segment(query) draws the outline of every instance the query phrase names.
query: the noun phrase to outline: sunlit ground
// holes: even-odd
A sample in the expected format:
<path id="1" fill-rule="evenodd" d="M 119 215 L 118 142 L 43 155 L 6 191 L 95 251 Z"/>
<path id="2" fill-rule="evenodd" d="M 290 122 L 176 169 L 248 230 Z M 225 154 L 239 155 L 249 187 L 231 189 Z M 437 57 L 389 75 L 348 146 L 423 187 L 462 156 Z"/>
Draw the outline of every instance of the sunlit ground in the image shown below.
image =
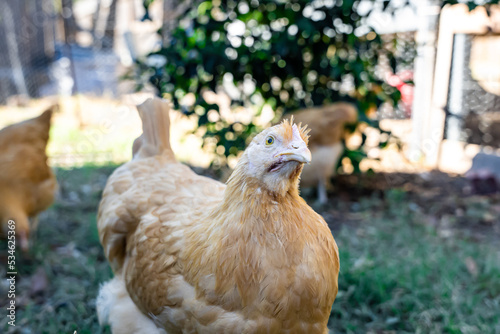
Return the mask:
<path id="1" fill-rule="evenodd" d="M 53 117 L 49 143 L 47 149 L 50 165 L 54 167 L 73 167 L 88 164 L 101 165 L 110 163 L 122 163 L 131 159 L 132 153 L 131 149 L 133 141 L 142 133 L 141 123 L 135 105 L 142 103 L 150 94 L 130 94 L 118 100 L 101 97 L 93 97 L 81 95 L 70 97 L 48 98 L 37 100 L 31 100 L 27 106 L 20 107 L 0 106 L 0 128 L 18 122 L 38 116 L 48 105 L 56 103 L 60 106 Z M 401 152 L 398 143 L 409 142 L 411 127 L 411 120 L 383 120 L 380 125 L 384 130 L 391 131 L 400 139 L 393 139 L 384 150 L 379 150 L 380 131 L 362 125 L 347 141 L 348 148 L 356 149 L 361 143 L 361 131 L 367 136 L 368 158 L 361 163 L 361 170 L 418 172 L 422 170 L 421 166 L 415 167 L 406 158 L 406 145 Z M 201 137 L 204 131 L 198 128 L 198 116 L 188 117 L 173 109 L 170 114 L 171 122 L 171 144 L 178 160 L 194 166 L 206 168 L 214 161 L 215 144 L 209 141 L 203 149 Z M 234 113 L 229 110 L 229 101 L 225 96 L 212 94 L 209 101 L 219 105 L 221 117 L 227 122 L 239 121 L 247 124 L 252 118 L 253 110 L 242 109 Z M 268 108 L 264 108 L 264 112 L 252 122 L 263 128 L 271 125 L 275 114 Z M 348 160 L 342 165 L 347 174 L 353 170 Z M 228 159 L 227 164 L 233 168 L 238 159 Z M 211 121 L 217 121 L 210 115 Z"/>
<path id="2" fill-rule="evenodd" d="M 28 106 L 20 108 L 5 106 L 0 108 L 0 128 L 21 121 L 38 116 L 46 106 L 58 102 L 59 108 L 53 117 L 49 143 L 47 150 L 50 165 L 57 167 L 68 167 L 81 166 L 89 163 L 94 164 L 122 163 L 131 159 L 132 155 L 132 143 L 142 132 L 142 126 L 135 105 L 144 101 L 149 95 L 137 95 L 126 96 L 120 100 L 85 96 L 63 97 L 56 99 L 49 98 L 31 101 Z M 201 147 L 202 142 L 200 137 L 190 133 L 197 127 L 197 120 L 187 117 L 176 111 L 171 111 L 171 143 L 179 160 L 198 166 L 207 167 L 213 159 L 213 155 Z"/>

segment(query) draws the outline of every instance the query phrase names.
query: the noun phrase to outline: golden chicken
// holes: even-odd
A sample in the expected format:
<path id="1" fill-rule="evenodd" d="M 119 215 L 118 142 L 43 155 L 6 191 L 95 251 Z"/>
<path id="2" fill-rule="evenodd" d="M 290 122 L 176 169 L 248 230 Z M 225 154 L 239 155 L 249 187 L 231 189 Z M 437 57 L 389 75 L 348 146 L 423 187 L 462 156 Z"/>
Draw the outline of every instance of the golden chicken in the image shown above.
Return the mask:
<path id="1" fill-rule="evenodd" d="M 37 215 L 53 203 L 57 187 L 57 181 L 51 169 L 47 164 L 46 146 L 48 141 L 52 112 L 52 106 L 39 117 L 8 126 L 0 131 L 0 218 L 3 234 L 7 236 L 8 221 L 12 219 L 15 223 L 15 231 L 22 250 L 26 251 L 29 246 L 30 229 L 36 228 Z"/>
<path id="2" fill-rule="evenodd" d="M 105 188 L 98 215 L 98 230 L 105 254 L 114 272 L 114 278 L 101 287 L 96 303 L 100 324 L 109 324 L 114 333 L 327 333 L 327 323 L 338 288 L 339 259 L 337 246 L 330 230 L 322 217 L 312 210 L 299 195 L 298 184 L 303 165 L 311 160 L 305 129 L 286 121 L 258 134 L 245 151 L 226 185 L 194 173 L 190 168 L 177 162 L 169 145 L 169 130 L 168 105 L 159 99 L 150 100 L 138 107 L 143 123 L 143 135 L 134 142 L 134 158 L 111 175 Z"/>
<path id="3" fill-rule="evenodd" d="M 357 110 L 355 106 L 349 103 L 342 102 L 338 102 L 319 108 L 314 108 L 301 110 L 285 115 L 284 120 L 294 116 L 295 121 L 307 124 L 311 130 L 311 134 L 309 140 L 309 146 L 312 156 L 312 162 L 304 167 L 301 178 L 301 187 L 310 187 L 317 186 L 318 194 L 318 200 L 320 204 L 326 204 L 328 200 L 327 193 L 327 188 L 332 177 L 335 176 L 337 164 L 344 151 L 343 141 L 345 132 L 344 128 L 346 124 L 357 122 Z"/>

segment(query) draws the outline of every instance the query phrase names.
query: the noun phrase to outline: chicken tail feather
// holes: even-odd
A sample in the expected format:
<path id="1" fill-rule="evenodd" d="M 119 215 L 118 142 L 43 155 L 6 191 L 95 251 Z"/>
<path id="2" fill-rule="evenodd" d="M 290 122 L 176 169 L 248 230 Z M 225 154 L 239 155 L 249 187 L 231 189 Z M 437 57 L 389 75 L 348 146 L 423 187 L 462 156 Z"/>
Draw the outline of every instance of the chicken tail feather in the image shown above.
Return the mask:
<path id="1" fill-rule="evenodd" d="M 169 155 L 173 158 L 173 153 L 171 149 L 169 135 L 170 134 L 169 103 L 162 99 L 155 97 L 147 100 L 143 103 L 137 106 L 143 126 L 143 134 L 134 141 L 133 148 L 133 155 L 134 159 L 138 159 L 165 154 Z"/>

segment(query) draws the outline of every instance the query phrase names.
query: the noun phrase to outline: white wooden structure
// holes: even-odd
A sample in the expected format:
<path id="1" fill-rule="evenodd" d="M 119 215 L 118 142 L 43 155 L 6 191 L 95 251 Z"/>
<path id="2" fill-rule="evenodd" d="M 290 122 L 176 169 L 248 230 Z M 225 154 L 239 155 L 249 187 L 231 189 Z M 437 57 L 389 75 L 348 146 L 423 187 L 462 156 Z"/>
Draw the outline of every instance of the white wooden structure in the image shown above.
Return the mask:
<path id="1" fill-rule="evenodd" d="M 430 0 L 426 0 L 431 10 L 423 13 L 423 25 L 417 38 L 419 45 L 419 52 L 415 70 L 416 75 L 415 79 L 416 87 L 415 98 L 413 108 L 413 133 L 410 154 L 409 158 L 416 162 L 421 162 L 424 166 L 432 168 L 439 168 L 445 171 L 463 173 L 470 167 L 472 157 L 482 148 L 476 145 L 469 145 L 458 140 L 443 140 L 446 118 L 446 111 L 449 106 L 450 79 L 453 59 L 461 56 L 459 52 L 453 53 L 454 45 L 461 42 L 458 34 L 470 34 L 475 35 L 500 34 L 500 6 L 491 6 L 489 16 L 484 7 L 478 7 L 470 12 L 465 4 L 446 6 L 442 9 L 439 18 L 439 33 L 437 37 L 437 49 L 433 45 L 432 31 L 425 24 L 437 17 Z M 490 77 L 488 81 L 484 86 L 486 90 L 496 90 L 496 83 L 500 83 L 500 54 L 496 54 L 497 64 L 491 62 L 491 75 L 499 75 L 496 79 Z M 486 54 L 471 61 L 470 67 L 480 68 L 485 59 L 495 58 L 491 49 Z M 479 70 L 471 68 L 474 73 L 484 73 L 484 66 Z"/>

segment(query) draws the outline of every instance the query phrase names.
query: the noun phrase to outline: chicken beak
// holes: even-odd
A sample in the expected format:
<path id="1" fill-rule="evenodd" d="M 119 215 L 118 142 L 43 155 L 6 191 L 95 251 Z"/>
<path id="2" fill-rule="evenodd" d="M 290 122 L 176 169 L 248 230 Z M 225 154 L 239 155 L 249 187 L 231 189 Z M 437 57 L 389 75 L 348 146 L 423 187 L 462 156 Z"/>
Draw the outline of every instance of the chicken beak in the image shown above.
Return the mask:
<path id="1" fill-rule="evenodd" d="M 311 161 L 311 153 L 304 142 L 303 142 L 299 144 L 292 144 L 292 148 L 284 152 L 278 154 L 274 157 L 278 157 L 282 156 L 283 157 L 283 161 L 296 161 L 300 163 L 310 163 Z"/>

